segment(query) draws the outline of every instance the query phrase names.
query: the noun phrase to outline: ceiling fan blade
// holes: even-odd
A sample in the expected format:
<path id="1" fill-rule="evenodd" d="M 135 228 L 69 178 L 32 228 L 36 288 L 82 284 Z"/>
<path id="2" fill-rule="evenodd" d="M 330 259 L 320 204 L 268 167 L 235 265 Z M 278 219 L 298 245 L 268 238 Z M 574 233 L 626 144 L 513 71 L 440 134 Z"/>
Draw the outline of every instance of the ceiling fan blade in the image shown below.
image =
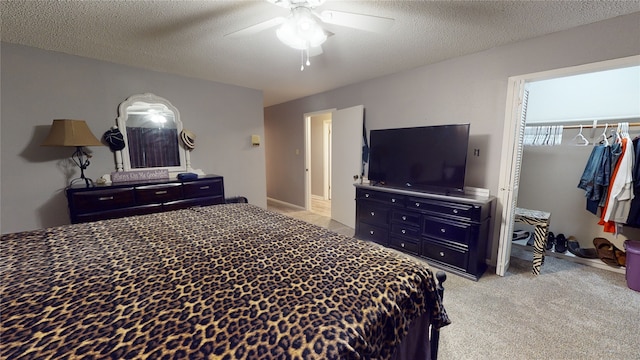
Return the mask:
<path id="1" fill-rule="evenodd" d="M 322 54 L 323 52 L 322 46 L 320 44 L 319 46 L 310 48 L 309 51 L 309 57 L 314 57 Z"/>
<path id="2" fill-rule="evenodd" d="M 394 24 L 394 19 L 369 15 L 351 13 L 332 10 L 325 10 L 320 13 L 320 17 L 323 22 L 367 31 L 374 32 L 382 32 L 387 30 Z"/>
<path id="3" fill-rule="evenodd" d="M 284 17 L 276 17 L 269 20 L 247 27 L 224 35 L 224 37 L 234 38 L 238 38 L 253 35 L 263 31 L 281 24 L 286 20 Z"/>

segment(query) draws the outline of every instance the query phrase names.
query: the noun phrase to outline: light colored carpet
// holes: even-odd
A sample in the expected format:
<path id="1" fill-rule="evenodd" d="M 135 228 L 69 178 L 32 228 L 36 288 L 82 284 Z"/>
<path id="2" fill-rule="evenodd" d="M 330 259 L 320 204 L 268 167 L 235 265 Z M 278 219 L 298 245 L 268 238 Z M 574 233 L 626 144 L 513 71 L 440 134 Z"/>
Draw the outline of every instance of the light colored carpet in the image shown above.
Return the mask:
<path id="1" fill-rule="evenodd" d="M 640 359 L 640 293 L 629 289 L 623 274 L 595 268 L 548 256 L 538 277 L 531 274 L 531 253 L 525 249 L 513 247 L 511 266 L 505 277 L 495 276 L 495 268 L 489 268 L 477 283 L 449 273 L 445 284 L 444 305 L 453 323 L 441 330 L 439 359 Z M 354 230 L 328 218 L 298 209 L 280 208 L 271 204 L 269 208 L 352 237 Z M 411 257 L 417 261 L 423 260 Z"/>

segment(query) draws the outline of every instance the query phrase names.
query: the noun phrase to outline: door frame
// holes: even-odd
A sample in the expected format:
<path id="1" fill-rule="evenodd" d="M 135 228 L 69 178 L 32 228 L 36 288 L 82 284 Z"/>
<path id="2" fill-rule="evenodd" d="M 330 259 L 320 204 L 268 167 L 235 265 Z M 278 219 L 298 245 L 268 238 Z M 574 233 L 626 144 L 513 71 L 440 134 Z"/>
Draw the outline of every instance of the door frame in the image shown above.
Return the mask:
<path id="1" fill-rule="evenodd" d="M 310 172 L 311 164 L 311 117 L 331 113 L 337 110 L 337 108 L 331 108 L 329 109 L 305 113 L 303 114 L 304 128 L 304 149 L 305 153 L 304 170 L 305 175 L 304 186 L 305 210 L 310 211 L 311 209 L 311 176 Z"/>
<path id="2" fill-rule="evenodd" d="M 515 166 L 521 159 L 514 158 L 514 154 L 522 153 L 522 142 L 517 134 L 520 130 L 520 116 L 522 112 L 521 96 L 528 82 L 532 82 L 570 76 L 640 65 L 640 54 L 627 57 L 562 68 L 510 77 L 508 82 L 502 150 L 502 156 L 500 166 L 500 174 L 498 188 L 498 208 L 496 212 L 502 214 L 500 229 L 498 249 L 498 256 L 496 262 L 496 274 L 504 276 L 508 269 L 511 250 L 513 219 L 514 210 L 512 200 L 516 196 L 517 186 L 515 176 Z"/>
<path id="3" fill-rule="evenodd" d="M 323 200 L 331 200 L 331 167 L 332 161 L 331 144 L 332 140 L 331 136 L 332 126 L 332 119 L 328 119 L 323 121 L 323 144 L 324 148 L 323 155 Z"/>

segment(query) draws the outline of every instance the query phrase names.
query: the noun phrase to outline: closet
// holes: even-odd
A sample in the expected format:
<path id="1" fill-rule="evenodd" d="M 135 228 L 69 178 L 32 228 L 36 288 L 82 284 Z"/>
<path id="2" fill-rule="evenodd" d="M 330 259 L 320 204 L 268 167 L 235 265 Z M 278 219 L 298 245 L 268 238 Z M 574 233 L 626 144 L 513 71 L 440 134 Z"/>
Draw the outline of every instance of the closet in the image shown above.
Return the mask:
<path id="1" fill-rule="evenodd" d="M 538 131 L 538 141 L 530 145 L 523 145 L 517 201 L 517 207 L 546 211 L 552 213 L 549 229 L 555 236 L 562 234 L 567 238 L 573 235 L 579 242 L 581 248 L 593 248 L 593 239 L 597 237 L 606 238 L 621 250 L 625 239 L 640 240 L 640 228 L 624 226 L 621 233 L 617 235 L 603 231 L 603 226 L 598 224 L 600 212 L 597 216 L 586 209 L 585 191 L 577 187 L 594 146 L 605 139 L 611 143 L 615 141 L 618 125 L 627 123 L 630 139 L 640 136 L 640 95 L 621 100 L 628 109 L 621 109 L 615 104 L 598 105 L 586 98 L 574 100 L 564 91 L 560 91 L 558 95 L 553 95 L 554 90 L 531 86 L 525 124 L 525 133 L 534 134 Z M 599 259 L 589 259 L 577 258 L 569 252 L 557 253 L 552 249 L 546 251 L 547 256 L 556 256 L 614 271 L 624 273 L 624 268 L 609 267 Z M 598 88 L 600 84 L 573 85 L 573 92 L 587 91 L 591 88 Z M 551 128 L 545 129 L 540 126 L 557 126 L 563 129 L 553 129 L 557 137 L 540 135 L 546 130 L 551 133 Z M 530 231 L 528 227 L 514 223 L 514 229 Z M 569 107 L 581 107 L 576 115 L 571 113 Z M 547 91 L 544 96 L 536 97 L 535 91 Z M 532 109 L 537 109 L 550 112 L 543 116 Z M 632 86 L 638 87 L 638 76 Z"/>

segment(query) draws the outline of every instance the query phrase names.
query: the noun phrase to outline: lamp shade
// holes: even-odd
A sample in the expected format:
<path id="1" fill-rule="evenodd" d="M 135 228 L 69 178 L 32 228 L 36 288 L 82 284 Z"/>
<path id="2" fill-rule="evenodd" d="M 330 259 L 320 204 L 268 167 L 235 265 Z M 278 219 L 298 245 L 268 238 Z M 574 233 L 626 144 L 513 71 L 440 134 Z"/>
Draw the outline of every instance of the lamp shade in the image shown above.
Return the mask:
<path id="1" fill-rule="evenodd" d="M 41 145 L 42 146 L 72 146 L 76 147 L 81 146 L 100 146 L 104 145 L 94 136 L 84 120 L 54 119 L 48 135 Z"/>

